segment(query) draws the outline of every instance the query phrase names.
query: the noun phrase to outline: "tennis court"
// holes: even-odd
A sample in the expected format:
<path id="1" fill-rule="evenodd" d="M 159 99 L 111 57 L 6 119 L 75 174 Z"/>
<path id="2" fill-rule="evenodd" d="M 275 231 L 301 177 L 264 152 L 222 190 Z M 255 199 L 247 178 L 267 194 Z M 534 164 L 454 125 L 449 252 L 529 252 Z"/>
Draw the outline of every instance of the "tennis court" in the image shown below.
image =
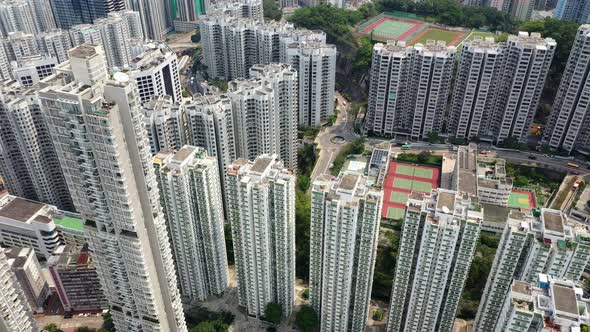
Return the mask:
<path id="1" fill-rule="evenodd" d="M 425 22 L 418 20 L 415 15 L 400 12 L 396 13 L 382 13 L 359 25 L 357 29 L 358 33 L 362 35 L 371 35 L 373 39 L 382 41 L 393 40 L 406 40 L 414 37 L 418 33 L 422 31 L 426 26 Z"/>
<path id="2" fill-rule="evenodd" d="M 520 191 L 512 191 L 509 197 L 508 202 L 508 206 L 511 207 L 525 209 L 529 210 L 535 208 L 536 206 L 534 195 L 532 192 Z"/>
<path id="3" fill-rule="evenodd" d="M 389 202 L 397 203 L 402 204 L 406 204 L 408 198 L 408 194 L 406 193 L 394 191 L 391 191 Z"/>
<path id="4" fill-rule="evenodd" d="M 383 188 L 384 186 L 385 195 L 382 212 L 382 217 L 395 220 L 400 220 L 404 218 L 407 200 L 410 193 L 414 191 L 429 193 L 438 187 L 439 176 L 440 172 L 438 168 L 419 165 L 395 162 L 391 162 L 389 166 L 388 173 L 385 178 Z"/>
<path id="5" fill-rule="evenodd" d="M 405 208 L 388 207 L 387 209 L 386 218 L 394 220 L 402 220 L 404 217 L 405 212 Z"/>

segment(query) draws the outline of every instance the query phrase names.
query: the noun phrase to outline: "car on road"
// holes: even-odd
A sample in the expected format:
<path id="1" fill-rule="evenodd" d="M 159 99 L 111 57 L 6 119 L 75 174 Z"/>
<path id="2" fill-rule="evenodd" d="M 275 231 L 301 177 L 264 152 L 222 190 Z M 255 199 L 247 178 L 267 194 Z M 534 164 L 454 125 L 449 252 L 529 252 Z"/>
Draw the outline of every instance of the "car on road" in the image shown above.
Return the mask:
<path id="1" fill-rule="evenodd" d="M 535 156 L 530 155 L 529 154 L 528 159 L 532 160 L 536 160 L 538 158 Z"/>

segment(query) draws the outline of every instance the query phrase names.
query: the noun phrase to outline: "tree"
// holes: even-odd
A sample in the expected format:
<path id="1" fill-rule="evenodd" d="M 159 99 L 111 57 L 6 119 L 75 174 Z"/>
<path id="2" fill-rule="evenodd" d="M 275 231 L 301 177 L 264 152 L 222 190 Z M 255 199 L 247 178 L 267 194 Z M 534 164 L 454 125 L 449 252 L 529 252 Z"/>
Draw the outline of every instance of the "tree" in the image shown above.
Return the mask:
<path id="1" fill-rule="evenodd" d="M 310 185 L 310 178 L 307 176 L 302 175 L 297 177 L 297 185 L 299 190 L 304 192 L 308 190 Z"/>
<path id="2" fill-rule="evenodd" d="M 264 17 L 273 20 L 277 21 L 281 20 L 282 16 L 282 12 L 280 8 L 279 9 L 275 0 L 263 0 L 263 7 Z"/>
<path id="3" fill-rule="evenodd" d="M 230 225 L 229 223 L 224 225 L 224 233 L 228 263 L 229 265 L 233 265 L 235 260 L 234 258 L 233 241 L 231 229 L 231 223 Z"/>
<path id="4" fill-rule="evenodd" d="M 436 132 L 435 132 L 432 131 L 427 134 L 427 141 L 430 143 L 435 144 L 440 142 L 441 140 L 439 134 Z"/>
<path id="5" fill-rule="evenodd" d="M 195 327 L 190 330 L 190 332 L 217 332 L 213 323 L 209 321 L 205 321 L 200 323 Z"/>
<path id="6" fill-rule="evenodd" d="M 49 332 L 63 332 L 63 330 L 59 329 L 56 324 L 52 323 L 46 326 L 45 326 L 43 330 Z"/>
<path id="7" fill-rule="evenodd" d="M 195 43 L 199 43 L 201 39 L 200 29 L 196 29 L 194 34 L 192 35 L 191 36 L 191 42 Z"/>
<path id="8" fill-rule="evenodd" d="M 305 299 L 309 299 L 310 291 L 310 290 L 311 289 L 307 288 L 303 291 L 302 296 Z"/>
<path id="9" fill-rule="evenodd" d="M 317 315 L 312 307 L 305 304 L 297 314 L 295 324 L 301 331 L 306 332 L 313 332 L 318 330 L 319 323 Z"/>
<path id="10" fill-rule="evenodd" d="M 276 325 L 280 325 L 282 318 L 282 308 L 281 304 L 273 303 L 272 302 L 267 304 L 265 309 L 264 318 L 267 321 L 272 323 Z"/>
<path id="11" fill-rule="evenodd" d="M 110 312 L 105 313 L 107 314 L 103 314 L 103 320 L 102 329 L 104 329 L 106 331 L 111 332 L 115 331 L 114 324 Z"/>
<path id="12" fill-rule="evenodd" d="M 427 163 L 430 158 L 431 158 L 432 154 L 428 151 L 421 151 L 418 155 L 417 159 L 419 163 Z"/>

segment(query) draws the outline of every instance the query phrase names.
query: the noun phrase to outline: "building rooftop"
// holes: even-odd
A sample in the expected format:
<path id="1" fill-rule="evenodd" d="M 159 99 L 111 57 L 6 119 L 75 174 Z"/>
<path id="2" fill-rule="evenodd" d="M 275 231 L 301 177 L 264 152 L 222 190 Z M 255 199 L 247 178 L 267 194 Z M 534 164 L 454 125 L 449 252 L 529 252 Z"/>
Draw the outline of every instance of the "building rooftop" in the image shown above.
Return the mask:
<path id="1" fill-rule="evenodd" d="M 560 311 L 566 312 L 574 315 L 578 315 L 578 309 L 577 300 L 575 292 L 573 288 L 561 285 L 553 285 L 553 293 L 555 308 Z"/>
<path id="2" fill-rule="evenodd" d="M 353 174 L 345 174 L 342 178 L 340 185 L 340 188 L 346 190 L 352 190 L 354 189 L 359 178 L 359 175 Z"/>
<path id="3" fill-rule="evenodd" d="M 33 201 L 18 197 L 14 197 L 9 203 L 0 208 L 0 217 L 3 217 L 23 222 L 27 222 L 33 216 L 38 212 L 45 207 L 45 204 Z"/>
<path id="4" fill-rule="evenodd" d="M 73 230 L 79 232 L 83 232 L 84 228 L 84 223 L 82 219 L 70 216 L 64 215 L 62 216 L 54 216 L 54 223 L 60 227 L 66 229 Z"/>
<path id="5" fill-rule="evenodd" d="M 512 291 L 515 292 L 526 295 L 531 295 L 532 291 L 529 283 L 522 281 L 514 280 L 512 287 Z"/>
<path id="6" fill-rule="evenodd" d="M 77 58 L 89 58 L 94 56 L 97 54 L 96 49 L 98 47 L 97 45 L 89 44 L 83 44 L 79 46 L 69 50 L 68 52 L 70 57 Z"/>
<path id="7" fill-rule="evenodd" d="M 562 233 L 564 232 L 564 227 L 562 217 L 560 213 L 551 211 L 544 210 L 543 213 L 543 218 L 545 226 L 546 229 L 552 231 Z"/>
<path id="8" fill-rule="evenodd" d="M 251 171 L 259 173 L 263 173 L 268 167 L 272 162 L 273 160 L 271 157 L 267 156 L 261 156 L 255 159 L 255 161 L 251 168 Z"/>
<path id="9" fill-rule="evenodd" d="M 437 209 L 442 210 L 446 209 L 450 212 L 454 210 L 455 200 L 455 194 L 453 193 L 446 192 L 442 191 L 438 191 Z M 449 212 L 445 211 L 443 212 L 447 213 Z"/>
<path id="10" fill-rule="evenodd" d="M 194 147 L 190 147 L 186 146 L 184 147 L 183 147 L 175 153 L 173 158 L 178 161 L 183 161 L 190 157 L 192 154 L 196 149 Z"/>

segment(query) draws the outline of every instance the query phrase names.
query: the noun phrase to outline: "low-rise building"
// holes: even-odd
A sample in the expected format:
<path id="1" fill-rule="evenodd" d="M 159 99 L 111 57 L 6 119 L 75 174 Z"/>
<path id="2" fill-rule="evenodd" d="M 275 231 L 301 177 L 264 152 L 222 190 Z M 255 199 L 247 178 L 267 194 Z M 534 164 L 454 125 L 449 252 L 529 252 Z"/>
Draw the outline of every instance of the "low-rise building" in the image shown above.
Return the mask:
<path id="1" fill-rule="evenodd" d="M 48 260 L 48 266 L 60 299 L 66 312 L 77 311 L 99 311 L 109 307 L 99 281 L 95 266 L 86 245 L 82 247 L 69 246 L 60 246 L 59 250 Z"/>
<path id="2" fill-rule="evenodd" d="M 21 248 L 16 247 L 4 249 L 8 264 L 15 275 L 33 312 L 38 313 L 42 313 L 44 304 L 48 297 L 51 295 L 49 287 L 43 276 L 39 262 L 36 256 L 35 251 L 30 248 Z"/>
<path id="3" fill-rule="evenodd" d="M 48 259 L 60 243 L 59 233 L 52 219 L 52 217 L 57 210 L 54 206 L 10 195 L 6 195 L 0 199 L 0 244 L 7 247 L 28 247 L 33 248 L 38 255 L 41 255 Z"/>
<path id="4" fill-rule="evenodd" d="M 84 234 L 84 224 L 82 220 L 79 215 L 72 213 L 64 212 L 59 210 L 59 213 L 53 216 L 53 220 L 59 232 L 62 242 L 67 245 L 79 246 L 83 246 L 87 242 Z"/>
<path id="5" fill-rule="evenodd" d="M 480 202 L 503 206 L 507 206 L 508 200 L 513 188 L 513 183 L 511 178 L 506 176 L 505 160 L 496 158 L 484 157 L 479 156 L 477 163 L 477 194 Z"/>

